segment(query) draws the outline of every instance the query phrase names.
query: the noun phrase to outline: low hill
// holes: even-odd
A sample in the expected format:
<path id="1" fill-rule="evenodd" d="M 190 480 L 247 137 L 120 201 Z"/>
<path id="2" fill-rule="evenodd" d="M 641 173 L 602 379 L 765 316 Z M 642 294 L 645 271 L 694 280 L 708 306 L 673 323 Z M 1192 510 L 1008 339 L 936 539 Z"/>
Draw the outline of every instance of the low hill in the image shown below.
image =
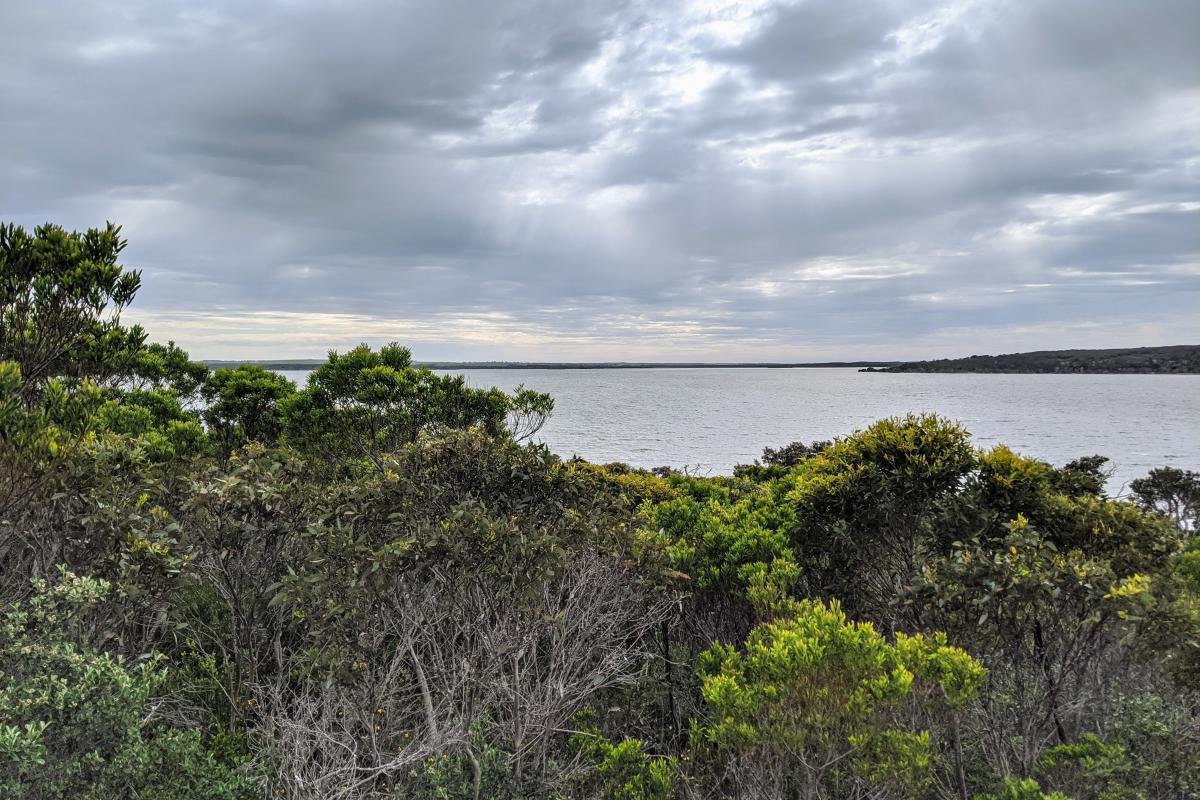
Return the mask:
<path id="1" fill-rule="evenodd" d="M 870 367 L 859 371 L 868 372 L 978 373 L 1125 374 L 1200 374 L 1200 345 L 1179 345 L 1175 346 L 1134 348 L 1060 350 L 994 355 L 975 355 L 964 358 L 908 362 L 882 367 Z"/>

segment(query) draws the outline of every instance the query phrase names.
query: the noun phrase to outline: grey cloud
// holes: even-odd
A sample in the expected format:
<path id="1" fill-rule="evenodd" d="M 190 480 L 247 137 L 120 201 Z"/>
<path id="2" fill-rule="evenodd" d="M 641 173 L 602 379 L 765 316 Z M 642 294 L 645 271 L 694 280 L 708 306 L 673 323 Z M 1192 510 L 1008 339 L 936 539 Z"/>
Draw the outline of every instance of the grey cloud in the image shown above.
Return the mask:
<path id="1" fill-rule="evenodd" d="M 431 326 L 446 333 L 438 357 L 503 357 L 511 331 L 527 330 L 551 352 L 568 337 L 575 357 L 621 349 L 690 345 L 718 359 L 821 349 L 831 357 L 871 352 L 953 332 L 965 350 L 1005 349 L 1002 331 L 1083 329 L 1119 319 L 1129 330 L 1193 330 L 1200 280 L 1200 143 L 1199 8 L 1185 0 L 916 3 L 814 0 L 767 5 L 747 20 L 742 10 L 689 2 L 309 2 L 123 2 L 63 2 L 14 6 L 1 29 L 0 216 L 30 225 L 50 218 L 80 228 L 110 218 L 127 225 L 129 262 L 147 271 L 139 303 L 170 336 L 172 314 L 332 313 Z M 248 332 L 245 347 L 279 352 L 268 335 Z M 455 338 L 494 323 L 496 342 Z"/>
<path id="2" fill-rule="evenodd" d="M 787 83 L 825 80 L 846 70 L 869 65 L 872 59 L 890 52 L 896 46 L 891 36 L 903 19 L 895 3 L 873 0 L 849 4 L 836 0 L 810 0 L 806 2 L 785 5 L 776 9 L 757 35 L 740 47 L 719 51 L 715 54 L 737 63 L 749 64 L 762 76 Z"/>

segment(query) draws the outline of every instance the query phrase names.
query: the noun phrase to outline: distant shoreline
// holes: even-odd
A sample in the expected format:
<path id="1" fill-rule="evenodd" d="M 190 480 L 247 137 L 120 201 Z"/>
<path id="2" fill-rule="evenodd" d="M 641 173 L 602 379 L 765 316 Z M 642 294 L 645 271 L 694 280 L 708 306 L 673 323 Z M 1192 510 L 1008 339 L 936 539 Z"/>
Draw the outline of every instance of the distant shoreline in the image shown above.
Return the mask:
<path id="1" fill-rule="evenodd" d="M 643 369 L 782 369 L 855 368 L 862 372 L 972 374 L 1200 374 L 1200 344 L 1159 347 L 1041 351 L 996 355 L 975 355 L 964 358 L 911 361 L 732 362 L 529 362 L 505 361 L 418 361 L 415 366 L 438 370 L 618 370 Z M 237 367 L 246 363 L 274 371 L 312 371 L 324 363 L 326 359 L 289 359 L 263 360 L 247 359 L 243 360 L 207 360 L 203 362 L 212 369 Z"/>
<path id="2" fill-rule="evenodd" d="M 864 372 L 906 373 L 1023 374 L 1200 374 L 1200 345 L 1178 345 L 1158 347 L 1043 351 L 997 355 L 975 355 L 964 358 L 906 362 L 883 366 L 868 366 L 859 370 Z"/>
<path id="3" fill-rule="evenodd" d="M 526 369 L 555 370 L 578 369 L 662 369 L 666 368 L 745 369 L 755 368 L 782 369 L 815 368 L 881 368 L 897 365 L 899 361 L 851 361 L 783 363 L 765 362 L 740 362 L 722 363 L 700 362 L 483 362 L 417 361 L 414 366 L 438 370 L 471 369 Z M 325 363 L 325 359 L 299 359 L 295 360 L 206 360 L 202 362 L 212 369 L 233 368 L 243 365 L 255 365 L 274 371 L 290 371 L 313 370 Z"/>

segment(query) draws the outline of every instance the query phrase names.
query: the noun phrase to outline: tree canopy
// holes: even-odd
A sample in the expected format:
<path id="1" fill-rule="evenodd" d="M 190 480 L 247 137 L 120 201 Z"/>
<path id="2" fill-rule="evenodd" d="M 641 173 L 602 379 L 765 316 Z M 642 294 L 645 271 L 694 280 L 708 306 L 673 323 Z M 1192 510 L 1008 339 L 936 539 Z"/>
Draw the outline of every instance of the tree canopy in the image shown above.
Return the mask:
<path id="1" fill-rule="evenodd" d="M 533 439 L 554 409 L 551 397 L 523 387 L 509 393 L 417 367 L 400 344 L 330 353 L 302 388 L 260 366 L 209 370 L 174 344 L 156 345 L 119 319 L 138 289 L 139 275 L 118 263 L 124 244 L 115 225 L 82 233 L 0 226 L 0 773 L 0 797 L 258 800 L 529 798 L 864 800 L 1182 800 L 1200 795 L 1200 545 L 1196 537 L 1197 475 L 1164 467 L 1133 483 L 1129 499 L 1105 496 L 1104 458 L 1090 454 L 1058 467 L 999 446 L 980 450 L 960 424 L 931 415 L 885 419 L 829 442 L 784 445 L 728 475 L 707 477 L 561 459 Z"/>

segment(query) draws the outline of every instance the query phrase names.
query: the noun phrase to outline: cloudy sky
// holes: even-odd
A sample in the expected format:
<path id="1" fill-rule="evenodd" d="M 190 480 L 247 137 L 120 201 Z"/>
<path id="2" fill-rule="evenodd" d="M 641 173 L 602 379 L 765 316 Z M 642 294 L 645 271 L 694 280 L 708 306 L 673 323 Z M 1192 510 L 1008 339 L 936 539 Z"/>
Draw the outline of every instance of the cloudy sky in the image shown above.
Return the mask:
<path id="1" fill-rule="evenodd" d="M 517 0 L 212 0 L 3 0 L 0 51 L 0 220 L 85 227 L 113 220 L 126 228 L 126 264 L 143 270 L 143 289 L 129 316 L 201 357 L 309 357 L 357 343 L 401 340 L 420 358 L 698 360 L 945 356 L 1066 346 L 1119 346 L 1200 342 L 1200 7 L 1196 0 L 997 0 L 938 3 L 807 0 L 796 2 Z"/>

